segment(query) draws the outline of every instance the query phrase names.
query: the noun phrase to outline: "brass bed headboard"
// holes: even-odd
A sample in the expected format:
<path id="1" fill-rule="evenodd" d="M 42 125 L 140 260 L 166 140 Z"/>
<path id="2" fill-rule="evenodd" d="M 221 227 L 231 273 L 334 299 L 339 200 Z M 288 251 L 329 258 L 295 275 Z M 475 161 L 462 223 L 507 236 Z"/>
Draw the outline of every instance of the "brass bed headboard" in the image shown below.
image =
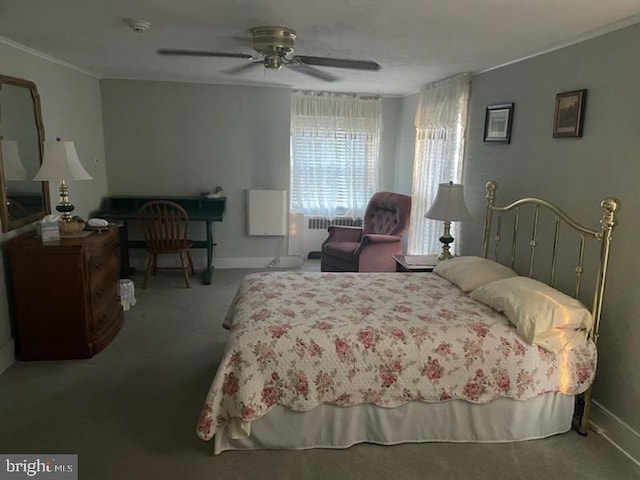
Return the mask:
<path id="1" fill-rule="evenodd" d="M 514 213 L 510 257 L 511 268 L 515 267 L 518 242 L 518 232 L 521 206 L 533 206 L 533 224 L 529 243 L 528 276 L 533 276 L 538 241 L 539 225 L 541 208 L 551 212 L 554 217 L 553 238 L 550 270 L 549 285 L 555 286 L 561 223 L 567 226 L 579 237 L 577 259 L 575 270 L 575 288 L 574 297 L 579 298 L 584 264 L 586 239 L 593 239 L 600 243 L 598 270 L 596 275 L 591 312 L 594 322 L 588 336 L 597 343 L 611 244 L 612 232 L 617 223 L 616 215 L 620 208 L 620 201 L 612 197 L 605 198 L 601 203 L 600 230 L 586 227 L 574 220 L 559 208 L 548 201 L 536 198 L 523 198 L 504 206 L 495 206 L 497 183 L 489 180 L 486 185 L 486 212 L 482 248 L 482 256 L 488 259 L 491 240 L 493 240 L 493 260 L 498 261 L 502 237 L 503 215 L 507 212 Z M 588 414 L 591 389 L 584 393 L 582 409 L 574 423 L 579 433 L 586 434 L 588 427 Z M 498 217 L 493 239 L 492 238 L 494 214 Z"/>
<path id="2" fill-rule="evenodd" d="M 541 208 L 548 209 L 555 217 L 554 235 L 552 249 L 549 285 L 555 286 L 560 227 L 562 222 L 573 230 L 579 238 L 577 261 L 575 269 L 575 291 L 573 296 L 577 299 L 580 294 L 581 283 L 584 270 L 585 245 L 586 239 L 590 238 L 600 242 L 600 254 L 599 267 L 596 279 L 592 309 L 594 324 L 590 333 L 590 337 L 597 341 L 598 331 L 610 252 L 610 245 L 612 232 L 617 223 L 616 214 L 620 208 L 620 201 L 611 197 L 605 198 L 600 204 L 602 212 L 600 222 L 600 229 L 596 230 L 586 227 L 574 220 L 559 208 L 548 201 L 536 198 L 523 198 L 504 206 L 495 206 L 497 183 L 489 180 L 486 185 L 487 190 L 486 199 L 487 204 L 482 247 L 482 256 L 488 259 L 494 213 L 498 217 L 493 244 L 493 259 L 498 261 L 499 250 L 501 245 L 503 216 L 505 212 L 513 211 L 514 215 L 510 256 L 511 269 L 515 266 L 520 215 L 520 208 L 527 205 L 533 206 L 533 222 L 531 238 L 528 244 L 530 250 L 529 255 L 528 276 L 532 276 L 536 257 L 536 249 L 538 245 L 538 233 Z"/>

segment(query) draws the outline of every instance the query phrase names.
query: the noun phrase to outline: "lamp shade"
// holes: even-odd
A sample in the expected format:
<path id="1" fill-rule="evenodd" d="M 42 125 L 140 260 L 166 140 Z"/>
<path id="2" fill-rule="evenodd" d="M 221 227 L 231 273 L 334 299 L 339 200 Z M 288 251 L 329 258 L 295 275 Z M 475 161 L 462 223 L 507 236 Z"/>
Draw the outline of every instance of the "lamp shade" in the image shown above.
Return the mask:
<path id="1" fill-rule="evenodd" d="M 46 141 L 44 144 L 44 152 L 42 165 L 33 180 L 40 181 L 84 180 L 93 179 L 82 166 L 77 155 L 74 143 L 70 141 Z"/>
<path id="2" fill-rule="evenodd" d="M 21 161 L 18 148 L 18 142 L 14 140 L 5 140 L 1 140 L 2 146 L 2 151 L 3 169 L 6 180 L 28 180 L 27 173 Z"/>
<path id="3" fill-rule="evenodd" d="M 471 216 L 467 209 L 464 201 L 463 184 L 453 184 L 453 182 L 439 184 L 438 191 L 434 202 L 424 217 L 432 219 L 444 221 L 462 221 L 471 219 Z"/>

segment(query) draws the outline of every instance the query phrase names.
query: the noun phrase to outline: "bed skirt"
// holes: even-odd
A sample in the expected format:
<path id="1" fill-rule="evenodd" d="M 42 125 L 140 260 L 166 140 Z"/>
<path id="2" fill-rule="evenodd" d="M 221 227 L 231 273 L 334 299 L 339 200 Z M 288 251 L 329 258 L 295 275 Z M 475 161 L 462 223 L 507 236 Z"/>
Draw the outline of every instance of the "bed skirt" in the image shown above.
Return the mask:
<path id="1" fill-rule="evenodd" d="M 571 427 L 575 396 L 559 394 L 547 394 L 525 401 L 501 399 L 485 404 L 475 404 L 460 400 L 437 403 L 412 402 L 396 408 L 384 408 L 369 404 L 350 407 L 339 407 L 331 405 L 321 405 L 308 412 L 296 412 L 283 407 L 275 407 L 268 414 L 250 423 L 250 436 L 243 435 L 234 439 L 227 428 L 214 436 L 215 454 L 228 450 L 274 449 L 299 450 L 315 448 L 347 448 L 355 444 L 365 442 L 386 445 L 405 443 L 438 442 L 466 442 L 493 443 L 523 441 L 542 438 L 568 431 Z M 236 424 L 235 432 L 241 431 Z"/>

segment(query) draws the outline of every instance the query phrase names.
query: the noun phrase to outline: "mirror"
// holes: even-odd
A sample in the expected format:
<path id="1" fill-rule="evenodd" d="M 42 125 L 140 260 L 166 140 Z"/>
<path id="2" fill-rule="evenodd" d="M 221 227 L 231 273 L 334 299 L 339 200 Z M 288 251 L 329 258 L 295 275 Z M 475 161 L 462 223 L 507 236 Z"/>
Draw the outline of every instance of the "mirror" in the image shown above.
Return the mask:
<path id="1" fill-rule="evenodd" d="M 47 182 L 38 182 L 32 180 L 38 171 L 42 161 L 44 134 L 39 96 L 35 84 L 29 81 L 7 76 L 0 75 L 0 185 L 1 193 L 0 218 L 2 222 L 2 230 L 6 232 L 39 220 L 50 212 L 50 207 Z"/>

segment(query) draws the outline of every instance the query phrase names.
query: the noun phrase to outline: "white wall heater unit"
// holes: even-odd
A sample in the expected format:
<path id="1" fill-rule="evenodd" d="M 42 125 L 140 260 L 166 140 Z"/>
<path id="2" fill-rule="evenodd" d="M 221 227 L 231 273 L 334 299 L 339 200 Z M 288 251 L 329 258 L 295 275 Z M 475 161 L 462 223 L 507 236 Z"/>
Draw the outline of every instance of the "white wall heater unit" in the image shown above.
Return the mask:
<path id="1" fill-rule="evenodd" d="M 290 214 L 289 245 L 288 255 L 301 255 L 307 258 L 310 253 L 320 252 L 322 242 L 327 238 L 329 225 L 358 226 L 362 226 L 362 219 L 344 218 L 338 218 L 331 220 L 329 218 L 305 217 L 303 213 L 292 213 Z"/>
<path id="2" fill-rule="evenodd" d="M 253 236 L 285 236 L 287 233 L 287 190 L 247 190 L 247 215 L 248 235 Z"/>

